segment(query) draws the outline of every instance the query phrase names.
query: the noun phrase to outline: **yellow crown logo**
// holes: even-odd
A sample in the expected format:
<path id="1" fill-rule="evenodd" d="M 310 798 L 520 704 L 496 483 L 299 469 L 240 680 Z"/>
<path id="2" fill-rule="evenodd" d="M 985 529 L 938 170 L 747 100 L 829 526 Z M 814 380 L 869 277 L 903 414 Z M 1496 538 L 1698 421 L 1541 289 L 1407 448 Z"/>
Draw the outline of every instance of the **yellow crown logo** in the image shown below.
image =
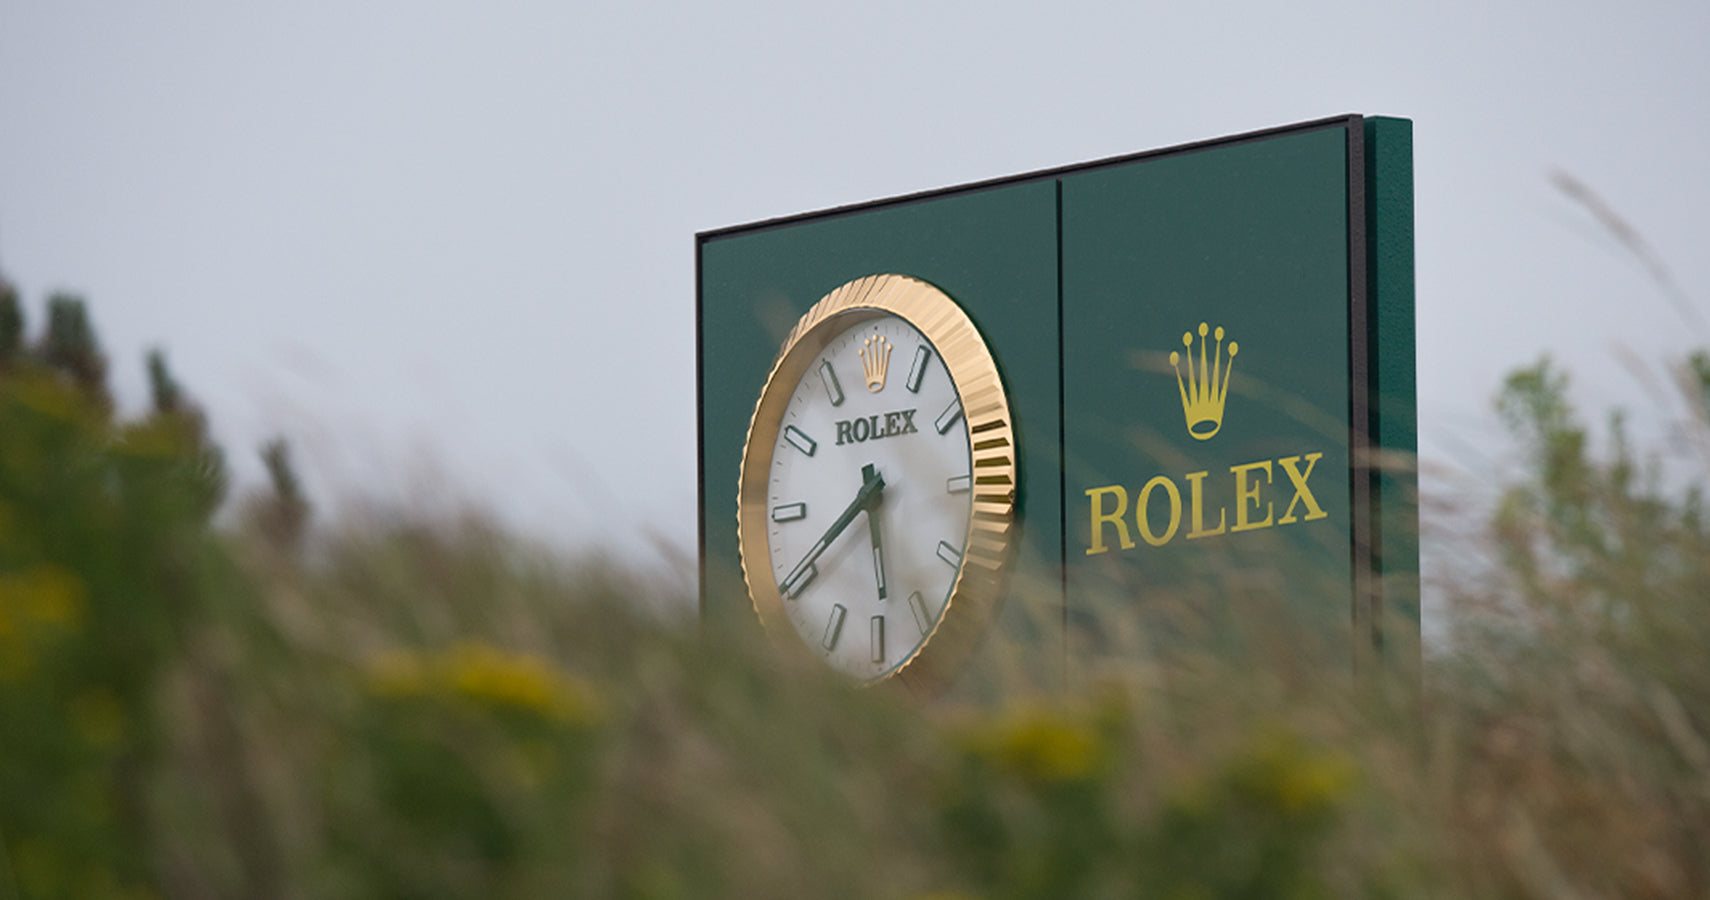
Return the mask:
<path id="1" fill-rule="evenodd" d="M 1184 333 L 1182 341 L 1187 353 L 1171 351 L 1169 359 L 1175 370 L 1188 431 L 1196 440 L 1207 440 L 1216 434 L 1221 426 L 1233 359 L 1238 351 L 1238 344 L 1233 341 L 1228 344 L 1226 364 L 1223 357 L 1224 328 L 1219 325 L 1212 334 L 1218 345 L 1208 366 L 1206 355 L 1207 324 L 1202 322 L 1198 328 L 1200 343 L 1198 367 L 1196 371 L 1191 351 L 1193 340 L 1192 332 Z M 1185 355 L 1188 373 L 1184 382 L 1180 361 Z"/>
<path id="2" fill-rule="evenodd" d="M 874 335 L 867 338 L 857 352 L 862 360 L 867 389 L 871 392 L 880 392 L 885 385 L 888 363 L 892 348 L 890 342 L 882 335 Z"/>

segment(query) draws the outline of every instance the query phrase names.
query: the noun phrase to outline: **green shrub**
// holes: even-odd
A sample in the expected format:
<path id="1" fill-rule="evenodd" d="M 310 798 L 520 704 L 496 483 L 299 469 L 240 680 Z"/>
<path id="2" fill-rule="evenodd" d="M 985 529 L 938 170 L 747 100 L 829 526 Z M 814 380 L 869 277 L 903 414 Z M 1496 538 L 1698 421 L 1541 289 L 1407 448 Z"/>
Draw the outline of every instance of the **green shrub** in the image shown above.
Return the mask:
<path id="1" fill-rule="evenodd" d="M 199 421 L 186 414 L 163 411 L 129 423 L 114 419 L 103 382 L 105 367 L 80 301 L 54 298 L 49 331 L 35 347 L 21 347 L 22 319 L 10 290 L 0 294 L 0 330 L 5 362 L 0 377 L 0 748 L 0 831 L 9 850 L 11 877 L 25 897 L 120 896 L 153 884 L 148 791 L 161 740 L 155 693 L 210 599 L 205 587 L 220 574 L 208 564 L 207 519 L 221 496 L 218 457 L 203 441 Z"/>

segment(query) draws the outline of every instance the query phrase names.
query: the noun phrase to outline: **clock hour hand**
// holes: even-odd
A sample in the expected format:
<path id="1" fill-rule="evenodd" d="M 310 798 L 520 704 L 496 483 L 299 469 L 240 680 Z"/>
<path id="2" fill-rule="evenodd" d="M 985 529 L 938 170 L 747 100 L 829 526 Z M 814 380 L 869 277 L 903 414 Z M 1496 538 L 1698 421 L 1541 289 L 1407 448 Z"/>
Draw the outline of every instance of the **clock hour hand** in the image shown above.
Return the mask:
<path id="1" fill-rule="evenodd" d="M 797 596 L 815 572 L 813 567 L 816 560 L 847 527 L 853 520 L 856 514 L 876 503 L 884 486 L 883 478 L 871 463 L 863 468 L 863 483 L 855 497 L 778 587 L 786 597 L 793 598 Z"/>

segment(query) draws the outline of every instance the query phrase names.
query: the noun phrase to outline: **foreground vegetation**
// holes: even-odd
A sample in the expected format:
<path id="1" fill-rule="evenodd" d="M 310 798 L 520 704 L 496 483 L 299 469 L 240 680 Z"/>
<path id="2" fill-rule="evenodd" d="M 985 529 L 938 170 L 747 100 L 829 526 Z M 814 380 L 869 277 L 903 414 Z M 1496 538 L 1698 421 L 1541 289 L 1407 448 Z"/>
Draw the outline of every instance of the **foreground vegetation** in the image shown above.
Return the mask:
<path id="1" fill-rule="evenodd" d="M 1400 704 L 1307 665 L 1248 672 L 1240 661 L 1184 651 L 1139 653 L 1064 687 L 1016 678 L 995 702 L 853 690 L 824 672 L 786 669 L 747 623 L 686 624 L 652 612 L 679 581 L 554 556 L 479 519 L 378 517 L 312 525 L 282 444 L 267 448 L 273 493 L 241 501 L 236 525 L 209 524 L 224 497 L 223 458 L 161 359 L 151 359 L 152 411 L 131 421 L 115 415 L 105 389 L 105 364 L 79 301 L 54 297 L 41 336 L 28 340 L 17 298 L 0 291 L 0 897 L 937 897 L 1704 896 L 1710 885 L 1710 683 L 1710 543 L 1700 494 L 1707 458 L 1668 478 L 1637 457 L 1614 424 L 1608 453 L 1594 454 L 1558 371 L 1543 363 L 1511 378 L 1500 407 L 1531 454 L 1530 475 L 1507 493 L 1489 533 L 1493 557 L 1455 587 L 1454 631 L 1431 656 L 1418 705 Z M 1709 438 L 1710 360 L 1696 358 L 1681 377 L 1698 448 Z"/>

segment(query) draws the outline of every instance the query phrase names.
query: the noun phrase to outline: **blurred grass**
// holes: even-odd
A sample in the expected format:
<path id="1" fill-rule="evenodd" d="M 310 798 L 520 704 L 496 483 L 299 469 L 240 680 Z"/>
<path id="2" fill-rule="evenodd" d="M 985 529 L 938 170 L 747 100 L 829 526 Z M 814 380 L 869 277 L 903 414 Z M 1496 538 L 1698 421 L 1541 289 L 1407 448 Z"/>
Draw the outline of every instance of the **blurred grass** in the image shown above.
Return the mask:
<path id="1" fill-rule="evenodd" d="M 789 668 L 749 623 L 689 623 L 658 614 L 682 573 L 637 573 L 598 559 L 565 560 L 478 517 L 373 516 L 313 524 L 281 444 L 266 449 L 273 493 L 241 500 L 235 526 L 209 524 L 224 493 L 220 454 L 159 356 L 150 361 L 154 408 L 131 421 L 114 415 L 93 330 L 75 298 L 52 299 L 47 335 L 27 343 L 17 299 L 0 289 L 0 897 L 963 897 L 1702 896 L 1710 891 L 1710 664 L 1705 521 L 1697 489 L 1667 487 L 1622 440 L 1602 459 L 1566 399 L 1565 376 L 1544 362 L 1511 378 L 1500 407 L 1531 453 L 1530 476 L 1507 493 L 1488 540 L 1497 564 L 1457 585 L 1450 640 L 1433 651 L 1417 707 L 1339 677 L 1281 617 L 1251 616 L 1239 641 L 1157 645 L 1113 606 L 1095 623 L 1098 661 L 1069 683 L 1025 671 L 1052 664 L 1062 645 L 992 642 L 1002 690 L 963 689 L 935 699 L 850 687 L 826 671 Z M 1710 362 L 1695 357 L 1680 379 L 1703 436 Z M 1197 633 L 1186 610 L 1171 613 L 1182 634 Z"/>

